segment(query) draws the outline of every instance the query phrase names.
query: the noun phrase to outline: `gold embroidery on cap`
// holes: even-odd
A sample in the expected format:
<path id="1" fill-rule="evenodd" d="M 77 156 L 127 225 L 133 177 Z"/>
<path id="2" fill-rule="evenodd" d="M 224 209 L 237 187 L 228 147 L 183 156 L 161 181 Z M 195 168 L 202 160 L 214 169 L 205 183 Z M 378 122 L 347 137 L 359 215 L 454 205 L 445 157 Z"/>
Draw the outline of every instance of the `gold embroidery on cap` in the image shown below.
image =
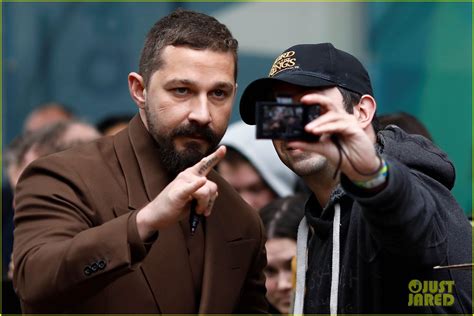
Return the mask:
<path id="1" fill-rule="evenodd" d="M 283 70 L 294 68 L 296 64 L 295 51 L 287 51 L 279 56 L 274 62 L 268 76 L 272 77 L 279 72 Z"/>

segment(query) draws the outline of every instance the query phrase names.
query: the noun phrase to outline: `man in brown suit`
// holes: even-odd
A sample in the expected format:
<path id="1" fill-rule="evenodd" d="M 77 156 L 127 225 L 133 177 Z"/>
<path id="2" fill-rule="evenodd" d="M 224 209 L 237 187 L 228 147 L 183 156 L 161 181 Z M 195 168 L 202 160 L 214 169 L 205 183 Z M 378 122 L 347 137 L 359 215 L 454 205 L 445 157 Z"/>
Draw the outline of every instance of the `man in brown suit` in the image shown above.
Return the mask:
<path id="1" fill-rule="evenodd" d="M 90 144 L 34 161 L 23 174 L 17 187 L 16 200 L 14 257 L 16 266 L 14 280 L 25 313 L 258 313 L 266 311 L 264 279 L 262 270 L 266 263 L 262 227 L 257 215 L 221 177 L 212 169 L 225 154 L 225 147 L 216 148 L 227 126 L 236 89 L 237 42 L 225 26 L 209 16 L 189 11 L 178 10 L 156 23 L 149 33 L 141 56 L 139 73 L 129 73 L 129 85 L 131 96 L 139 108 L 139 113 L 122 132 Z M 202 218 L 195 232 L 191 234 L 190 213 L 191 203 Z"/>

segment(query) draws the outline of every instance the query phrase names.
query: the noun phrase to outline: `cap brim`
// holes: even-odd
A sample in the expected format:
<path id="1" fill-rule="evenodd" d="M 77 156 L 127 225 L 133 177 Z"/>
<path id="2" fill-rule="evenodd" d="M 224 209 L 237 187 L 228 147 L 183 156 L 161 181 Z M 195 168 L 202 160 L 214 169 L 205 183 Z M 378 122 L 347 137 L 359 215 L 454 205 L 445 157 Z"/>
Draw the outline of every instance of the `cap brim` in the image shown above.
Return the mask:
<path id="1" fill-rule="evenodd" d="M 243 121 L 250 125 L 255 125 L 255 103 L 258 101 L 270 101 L 274 99 L 272 87 L 277 83 L 288 83 L 294 85 L 311 88 L 313 88 L 336 86 L 337 84 L 331 81 L 320 78 L 310 74 L 289 72 L 288 74 L 282 74 L 272 78 L 264 78 L 258 79 L 249 84 L 244 91 L 240 100 L 240 114 Z"/>

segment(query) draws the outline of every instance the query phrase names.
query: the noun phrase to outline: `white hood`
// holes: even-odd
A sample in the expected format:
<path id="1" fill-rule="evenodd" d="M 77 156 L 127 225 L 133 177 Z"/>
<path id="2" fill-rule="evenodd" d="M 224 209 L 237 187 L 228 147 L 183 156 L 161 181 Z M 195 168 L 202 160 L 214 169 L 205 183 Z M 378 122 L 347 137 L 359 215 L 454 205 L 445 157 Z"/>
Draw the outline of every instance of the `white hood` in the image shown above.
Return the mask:
<path id="1" fill-rule="evenodd" d="M 250 161 L 267 183 L 280 197 L 284 197 L 293 194 L 297 176 L 281 162 L 273 146 L 271 140 L 257 140 L 255 126 L 251 126 L 241 122 L 237 122 L 230 125 L 221 142 L 221 144 L 232 147 L 246 157 Z"/>

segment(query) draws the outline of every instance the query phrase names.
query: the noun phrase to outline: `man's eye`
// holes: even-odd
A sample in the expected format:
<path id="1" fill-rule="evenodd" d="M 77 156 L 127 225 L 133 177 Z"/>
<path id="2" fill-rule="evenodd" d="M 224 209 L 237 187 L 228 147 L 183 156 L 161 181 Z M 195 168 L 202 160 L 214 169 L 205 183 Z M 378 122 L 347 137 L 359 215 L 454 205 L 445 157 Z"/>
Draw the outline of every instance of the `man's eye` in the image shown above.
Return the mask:
<path id="1" fill-rule="evenodd" d="M 175 94 L 180 95 L 186 95 L 188 92 L 189 91 L 188 88 L 180 87 L 179 88 L 175 88 L 174 90 Z"/>
<path id="2" fill-rule="evenodd" d="M 222 98 L 226 96 L 227 95 L 225 91 L 220 89 L 216 89 L 218 90 L 214 90 L 213 93 L 215 97 Z"/>

